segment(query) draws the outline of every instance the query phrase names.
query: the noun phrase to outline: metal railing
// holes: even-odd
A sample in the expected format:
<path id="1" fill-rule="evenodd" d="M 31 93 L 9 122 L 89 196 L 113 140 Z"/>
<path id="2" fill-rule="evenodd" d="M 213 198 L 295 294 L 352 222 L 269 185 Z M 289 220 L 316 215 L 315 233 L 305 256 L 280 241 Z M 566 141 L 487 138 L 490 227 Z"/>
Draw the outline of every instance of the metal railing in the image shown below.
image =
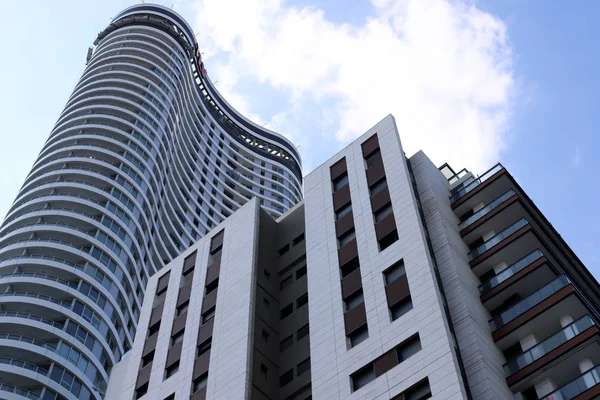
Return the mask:
<path id="1" fill-rule="evenodd" d="M 6 311 L 8 312 L 0 312 L 0 317 L 12 317 L 23 318 L 32 320 L 48 324 L 61 330 L 65 329 L 64 328 L 64 324 L 56 321 L 26 313 L 18 312 L 12 312 Z"/>
<path id="2" fill-rule="evenodd" d="M 511 375 L 544 356 L 568 341 L 594 325 L 596 324 L 590 316 L 587 315 L 574 322 L 566 326 L 551 336 L 527 350 L 515 358 L 509 361 L 504 365 L 504 369 L 507 376 Z"/>
<path id="3" fill-rule="evenodd" d="M 570 280 L 564 275 L 562 275 L 551 282 L 501 313 L 489 321 L 493 331 L 497 329 L 521 315 L 565 287 L 570 284 Z"/>
<path id="4" fill-rule="evenodd" d="M 477 221 L 484 216 L 488 214 L 515 194 L 515 192 L 511 189 L 505 193 L 491 202 L 487 205 L 481 209 L 476 212 L 463 222 L 459 224 L 459 230 L 462 230 L 468 227 Z"/>
<path id="5" fill-rule="evenodd" d="M 475 249 L 469 253 L 469 260 L 472 260 L 479 256 L 499 243 L 506 238 L 525 226 L 529 224 L 529 223 L 525 218 L 521 218 L 516 222 L 486 241 Z"/>
<path id="6" fill-rule="evenodd" d="M 45 368 L 39 366 L 28 362 L 10 358 L 0 357 L 0 363 L 10 365 L 27 369 L 42 375 L 47 376 L 49 371 Z"/>
<path id="7" fill-rule="evenodd" d="M 479 288 L 480 294 L 483 294 L 505 281 L 517 273 L 530 265 L 537 260 L 544 256 L 542 252 L 538 248 L 531 253 L 526 256 L 500 272 L 487 281 L 480 285 Z"/>
<path id="8" fill-rule="evenodd" d="M 3 391 L 10 393 L 17 394 L 32 400 L 39 400 L 40 398 L 41 392 L 36 393 L 19 387 L 8 384 L 2 383 L 0 383 L 0 390 Z"/>
<path id="9" fill-rule="evenodd" d="M 0 297 L 25 297 L 39 299 L 51 302 L 53 303 L 69 309 L 70 309 L 73 301 L 69 302 L 45 295 L 31 292 L 17 291 L 8 292 L 0 293 Z"/>
<path id="10" fill-rule="evenodd" d="M 70 287 L 74 289 L 79 288 L 77 283 L 67 281 L 63 279 L 48 275 L 44 274 L 37 273 L 15 272 L 11 274 L 0 275 L 0 278 L 20 277 L 39 278 L 48 280 L 63 284 Z"/>
<path id="11" fill-rule="evenodd" d="M 18 341 L 35 345 L 51 351 L 56 352 L 57 348 L 56 344 L 52 344 L 30 337 L 17 335 L 4 333 L 0 333 L 0 339 L 2 339 Z"/>
<path id="12" fill-rule="evenodd" d="M 493 167 L 482 175 L 474 179 L 468 183 L 454 190 L 450 198 L 450 202 L 453 203 L 465 195 L 473 190 L 482 183 L 484 182 L 496 173 L 504 168 L 499 162 Z"/>
<path id="13" fill-rule="evenodd" d="M 559 389 L 549 394 L 541 400 L 569 400 L 575 398 L 580 394 L 600 383 L 600 365 L 592 368 L 577 378 L 563 386 Z"/>

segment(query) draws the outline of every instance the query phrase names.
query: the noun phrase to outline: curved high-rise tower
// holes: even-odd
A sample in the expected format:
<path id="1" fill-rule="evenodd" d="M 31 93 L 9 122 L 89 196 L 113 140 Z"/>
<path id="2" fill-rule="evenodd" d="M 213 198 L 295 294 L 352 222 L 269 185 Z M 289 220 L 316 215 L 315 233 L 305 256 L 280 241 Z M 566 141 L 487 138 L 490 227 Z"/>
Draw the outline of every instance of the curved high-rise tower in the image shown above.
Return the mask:
<path id="1" fill-rule="evenodd" d="M 264 209 L 276 218 L 301 200 L 301 162 L 295 147 L 286 139 L 247 120 L 222 99 L 207 77 L 192 29 L 180 16 L 165 7 L 143 4 L 122 11 L 95 41 L 95 48 L 81 77 L 0 229 L 0 393 L 12 392 L 13 398 L 82 399 L 101 398 L 111 368 L 132 345 L 147 278 L 252 197 L 258 197 Z"/>

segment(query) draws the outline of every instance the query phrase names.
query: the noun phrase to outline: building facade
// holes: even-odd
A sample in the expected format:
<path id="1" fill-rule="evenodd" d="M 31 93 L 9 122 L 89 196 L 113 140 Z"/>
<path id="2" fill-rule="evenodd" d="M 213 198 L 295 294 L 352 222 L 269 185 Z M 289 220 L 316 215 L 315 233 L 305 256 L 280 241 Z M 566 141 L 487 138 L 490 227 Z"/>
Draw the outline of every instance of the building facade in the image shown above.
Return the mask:
<path id="1" fill-rule="evenodd" d="M 393 117 L 389 116 L 305 177 L 304 201 L 275 220 L 253 199 L 150 279 L 132 352 L 114 368 L 106 397 L 113 399 L 195 399 L 258 399 L 262 400 L 359 399 L 397 400 L 452 399 L 584 400 L 600 397 L 599 285 L 504 167 L 499 164 L 479 177 L 465 170 L 455 173 L 447 164 L 438 169 L 422 152 L 406 158 Z"/>
<path id="2" fill-rule="evenodd" d="M 10 210 L 0 230 L 0 398 L 35 398 L 100 399 L 105 391 L 111 369 L 132 346 L 148 278 L 252 198 L 273 218 L 281 215 L 301 200 L 302 175 L 299 155 L 293 145 L 282 136 L 258 126 L 241 116 L 220 96 L 206 75 L 193 31 L 181 17 L 166 7 L 142 4 L 122 11 L 98 37 L 89 53 L 87 66 Z"/>

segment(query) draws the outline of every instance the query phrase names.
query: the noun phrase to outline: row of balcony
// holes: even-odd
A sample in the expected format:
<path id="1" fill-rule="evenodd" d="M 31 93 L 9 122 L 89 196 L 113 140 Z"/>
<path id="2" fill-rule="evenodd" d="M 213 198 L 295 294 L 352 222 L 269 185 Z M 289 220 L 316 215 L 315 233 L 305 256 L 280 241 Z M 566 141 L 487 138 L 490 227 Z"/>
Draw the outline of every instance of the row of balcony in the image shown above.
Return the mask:
<path id="1" fill-rule="evenodd" d="M 598 327 L 597 312 L 572 279 L 567 258 L 556 244 L 555 233 L 500 163 L 481 176 L 475 177 L 468 173 L 453 178 L 450 205 L 459 219 L 458 231 L 469 248 L 465 261 L 480 280 L 479 291 L 482 304 L 490 315 L 489 324 L 492 339 L 505 358 L 504 370 L 508 387 L 526 399 L 563 400 L 595 398 L 600 395 L 600 331 Z"/>

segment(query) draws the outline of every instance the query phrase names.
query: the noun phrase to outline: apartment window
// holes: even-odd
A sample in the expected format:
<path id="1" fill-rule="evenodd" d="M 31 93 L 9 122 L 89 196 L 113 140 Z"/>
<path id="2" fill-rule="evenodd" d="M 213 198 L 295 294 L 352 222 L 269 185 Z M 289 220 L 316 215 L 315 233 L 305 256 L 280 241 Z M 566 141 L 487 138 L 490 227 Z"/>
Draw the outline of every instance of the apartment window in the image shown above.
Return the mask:
<path id="1" fill-rule="evenodd" d="M 279 249 L 278 254 L 279 252 L 279 256 L 281 256 L 288 252 L 290 247 L 289 244 L 286 244 L 286 245 Z"/>
<path id="2" fill-rule="evenodd" d="M 193 379 L 192 388 L 192 392 L 195 393 L 203 389 L 207 386 L 208 372 L 206 372 L 194 380 Z"/>
<path id="3" fill-rule="evenodd" d="M 345 205 L 336 212 L 336 220 L 338 220 L 340 219 L 351 212 L 352 211 L 352 207 L 351 203 L 348 203 Z"/>
<path id="4" fill-rule="evenodd" d="M 167 396 L 164 400 L 175 400 L 175 393 L 170 394 L 172 395 Z"/>
<path id="5" fill-rule="evenodd" d="M 212 282 L 205 286 L 205 295 L 207 295 L 212 292 L 218 288 L 218 278 Z"/>
<path id="6" fill-rule="evenodd" d="M 350 377 L 352 385 L 352 390 L 353 392 L 363 387 L 372 381 L 376 378 L 374 367 L 372 362 L 366 366 L 353 373 Z"/>
<path id="7" fill-rule="evenodd" d="M 296 271 L 296 279 L 298 279 L 307 274 L 307 268 L 308 267 L 304 266 L 300 268 Z"/>
<path id="8" fill-rule="evenodd" d="M 177 317 L 187 312 L 187 311 L 189 307 L 189 301 L 185 301 L 184 303 L 177 307 L 176 311 L 176 315 Z"/>
<path id="9" fill-rule="evenodd" d="M 307 372 L 310 371 L 310 357 L 309 357 L 297 365 L 297 375 L 298 377 Z"/>
<path id="10" fill-rule="evenodd" d="M 296 336 L 296 340 L 298 341 L 309 334 L 309 324 L 304 325 L 304 326 L 297 330 Z"/>
<path id="11" fill-rule="evenodd" d="M 382 220 L 389 215 L 392 214 L 393 210 L 391 203 L 388 203 L 388 204 L 380 209 L 374 213 L 374 218 L 376 223 Z"/>
<path id="12" fill-rule="evenodd" d="M 370 195 L 371 197 L 387 187 L 387 182 L 386 178 L 382 178 L 377 182 L 370 188 Z"/>
<path id="13" fill-rule="evenodd" d="M 423 400 L 431 398 L 432 396 L 431 390 L 429 384 L 427 377 L 426 379 L 414 385 L 405 392 L 404 395 L 405 400 Z"/>
<path id="14" fill-rule="evenodd" d="M 367 169 L 374 164 L 379 163 L 382 159 L 381 154 L 379 149 L 377 149 L 365 157 L 365 160 Z"/>
<path id="15" fill-rule="evenodd" d="M 280 319 L 283 319 L 293 313 L 293 303 L 292 303 L 281 309 L 280 314 Z"/>
<path id="16" fill-rule="evenodd" d="M 359 328 L 355 330 L 350 334 L 348 335 L 349 343 L 351 348 L 354 347 L 362 342 L 367 339 L 369 335 L 368 333 L 368 329 L 367 324 L 365 324 Z"/>
<path id="17" fill-rule="evenodd" d="M 211 349 L 212 339 L 213 338 L 209 338 L 199 345 L 197 347 L 197 352 L 196 357 L 199 357 Z"/>
<path id="18" fill-rule="evenodd" d="M 142 368 L 146 366 L 152 362 L 154 357 L 155 351 L 156 350 L 152 350 L 151 352 L 146 355 L 142 357 Z"/>
<path id="19" fill-rule="evenodd" d="M 165 369 L 165 378 L 166 379 L 178 372 L 179 366 L 179 360 L 172 365 Z"/>
<path id="20" fill-rule="evenodd" d="M 307 304 L 308 300 L 308 294 L 306 293 L 300 297 L 296 300 L 296 309 L 300 308 L 301 307 L 306 304 Z"/>
<path id="21" fill-rule="evenodd" d="M 421 350 L 421 345 L 418 333 L 407 340 L 400 345 L 396 349 L 399 363 L 407 359 Z"/>
<path id="22" fill-rule="evenodd" d="M 364 299 L 362 290 L 359 290 L 354 293 L 346 298 L 344 301 L 345 307 L 345 312 L 347 312 L 351 310 L 364 302 Z"/>
<path id="23" fill-rule="evenodd" d="M 280 376 L 279 383 L 279 387 L 281 388 L 285 386 L 290 383 L 293 379 L 293 369 L 290 369 L 282 375 Z"/>
<path id="24" fill-rule="evenodd" d="M 388 268 L 383 272 L 386 285 L 388 285 L 405 275 L 405 268 L 403 260 L 400 260 Z"/>
<path id="25" fill-rule="evenodd" d="M 292 283 L 292 277 L 291 275 L 281 281 L 280 284 L 280 290 L 282 290 L 291 285 Z"/>
<path id="26" fill-rule="evenodd" d="M 381 251 L 385 250 L 388 247 L 399 239 L 398 234 L 396 229 L 394 229 L 394 230 L 385 236 L 380 240 L 378 242 L 380 250 Z"/>
<path id="27" fill-rule="evenodd" d="M 178 343 L 182 342 L 184 337 L 185 329 L 182 329 L 182 330 L 171 337 L 171 346 L 173 346 Z"/>
<path id="28" fill-rule="evenodd" d="M 159 321 L 157 322 L 148 328 L 148 337 L 149 337 L 155 334 L 159 331 L 160 327 L 160 322 L 162 321 Z"/>
<path id="29" fill-rule="evenodd" d="M 345 277 L 354 271 L 359 268 L 359 262 L 358 258 L 354 258 L 354 259 L 350 261 L 344 265 L 340 268 L 342 277 L 343 278 Z"/>
<path id="30" fill-rule="evenodd" d="M 348 177 L 347 173 L 344 173 L 344 174 L 340 176 L 333 181 L 333 186 L 334 192 L 342 188 L 347 185 L 348 185 Z"/>
<path id="31" fill-rule="evenodd" d="M 280 342 L 280 352 L 281 352 L 292 346 L 293 342 L 293 336 L 291 335 L 289 336 Z"/>
<path id="32" fill-rule="evenodd" d="M 137 389 L 136 388 L 135 394 L 135 398 L 138 399 L 145 395 L 147 393 L 148 389 L 148 382 L 144 384 Z"/>
<path id="33" fill-rule="evenodd" d="M 340 248 L 344 246 L 354 239 L 355 239 L 355 231 L 356 230 L 352 229 L 351 230 L 345 233 L 341 236 L 338 239 L 338 247 Z"/>
<path id="34" fill-rule="evenodd" d="M 303 233 L 293 239 L 293 246 L 295 246 L 302 242 L 305 238 L 305 234 Z"/>
<path id="35" fill-rule="evenodd" d="M 210 320 L 210 319 L 214 318 L 215 314 L 215 308 L 214 306 L 211 308 L 203 314 L 202 315 L 202 322 L 203 324 Z"/>
<path id="36" fill-rule="evenodd" d="M 412 301 L 410 297 L 409 295 L 409 297 L 399 302 L 391 307 L 390 308 L 390 312 L 392 321 L 393 321 L 399 318 L 405 314 L 413 308 Z"/>

